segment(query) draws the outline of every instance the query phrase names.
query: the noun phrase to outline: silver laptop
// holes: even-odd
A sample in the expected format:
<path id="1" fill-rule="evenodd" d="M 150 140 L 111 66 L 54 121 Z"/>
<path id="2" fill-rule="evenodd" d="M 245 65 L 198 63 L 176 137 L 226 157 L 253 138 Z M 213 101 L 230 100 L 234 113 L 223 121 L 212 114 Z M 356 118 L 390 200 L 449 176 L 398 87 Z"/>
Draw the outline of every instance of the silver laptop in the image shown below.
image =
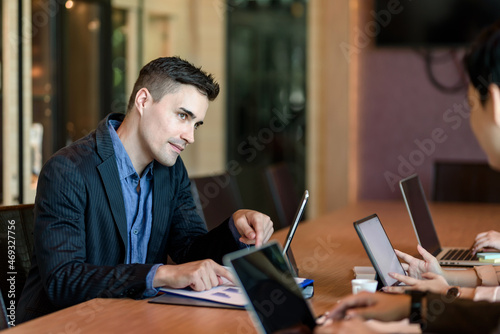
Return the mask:
<path id="1" fill-rule="evenodd" d="M 301 289 L 296 282 L 283 255 L 282 249 L 275 240 L 260 248 L 244 249 L 225 255 L 223 259 L 224 264 L 232 268 L 249 301 L 246 306 L 256 326 L 261 333 L 273 333 L 303 326 L 312 332 L 316 324 L 316 320 L 308 302 L 304 299 Z"/>
<path id="2" fill-rule="evenodd" d="M 470 248 L 462 247 L 442 247 L 439 241 L 429 209 L 423 188 L 417 173 L 400 181 L 400 187 L 411 219 L 419 244 L 429 252 L 436 257 L 441 265 L 470 266 L 484 265 L 489 263 L 480 262 L 477 257 L 471 253 Z"/>
<path id="3" fill-rule="evenodd" d="M 293 220 L 292 224 L 291 224 L 286 238 L 283 247 L 283 255 L 285 256 L 289 263 L 290 268 L 295 277 L 299 276 L 298 275 L 298 269 L 294 257 L 291 247 L 291 243 L 296 230 L 299 223 L 303 215 L 307 201 L 308 203 L 309 194 L 308 190 L 305 190 L 302 198 L 299 204 L 299 206 Z"/>

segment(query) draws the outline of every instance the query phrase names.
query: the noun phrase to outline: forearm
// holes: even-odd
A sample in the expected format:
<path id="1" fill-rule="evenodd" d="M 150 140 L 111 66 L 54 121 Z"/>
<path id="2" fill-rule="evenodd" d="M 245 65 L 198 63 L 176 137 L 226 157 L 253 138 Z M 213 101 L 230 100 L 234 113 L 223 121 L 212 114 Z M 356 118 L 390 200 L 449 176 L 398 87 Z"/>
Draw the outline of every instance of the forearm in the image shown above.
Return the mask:
<path id="1" fill-rule="evenodd" d="M 460 294 L 459 298 L 468 299 L 473 299 L 475 295 L 476 289 L 474 288 L 468 287 L 464 287 L 466 288 L 460 288 Z"/>
<path id="2" fill-rule="evenodd" d="M 474 287 L 480 285 L 481 281 L 477 275 L 476 271 L 473 269 L 467 269 L 465 270 L 443 270 L 445 275 L 443 275 L 450 286 Z"/>
<path id="3" fill-rule="evenodd" d="M 49 298 L 54 305 L 64 307 L 88 300 L 94 298 L 115 298 L 128 297 L 137 299 L 142 298 L 144 292 L 146 288 L 146 276 L 153 265 L 137 264 L 123 264 L 111 267 L 109 266 L 98 266 L 82 263 L 78 264 L 69 264 L 49 275 L 41 275 Z"/>

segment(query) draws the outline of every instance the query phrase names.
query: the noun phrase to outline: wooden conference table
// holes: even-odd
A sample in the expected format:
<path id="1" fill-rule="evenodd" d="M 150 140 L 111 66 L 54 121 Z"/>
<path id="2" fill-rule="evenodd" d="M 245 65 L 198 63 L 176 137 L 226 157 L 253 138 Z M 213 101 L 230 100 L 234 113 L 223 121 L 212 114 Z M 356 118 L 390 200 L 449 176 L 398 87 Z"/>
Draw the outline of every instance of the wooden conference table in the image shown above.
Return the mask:
<path id="1" fill-rule="evenodd" d="M 353 277 L 352 267 L 371 265 L 352 225 L 354 221 L 374 213 L 378 214 L 394 247 L 415 255 L 417 241 L 403 200 L 396 202 L 360 202 L 307 222 L 301 223 L 296 233 L 292 245 L 301 276 L 315 280 L 315 294 L 311 301 L 314 311 L 318 315 L 330 309 L 339 298 L 350 293 L 350 281 Z M 247 311 L 241 310 L 234 310 L 158 304 L 152 304 L 144 300 L 120 299 L 94 299 L 17 326 L 6 331 L 11 334 L 20 333 L 130 333 L 138 332 L 149 333 L 171 332 L 169 333 L 256 333 Z M 431 211 L 441 243 L 450 246 L 470 246 L 477 233 L 492 229 L 500 230 L 500 205 L 482 204 L 431 204 Z M 282 242 L 285 238 L 287 230 L 279 230 L 272 237 Z"/>

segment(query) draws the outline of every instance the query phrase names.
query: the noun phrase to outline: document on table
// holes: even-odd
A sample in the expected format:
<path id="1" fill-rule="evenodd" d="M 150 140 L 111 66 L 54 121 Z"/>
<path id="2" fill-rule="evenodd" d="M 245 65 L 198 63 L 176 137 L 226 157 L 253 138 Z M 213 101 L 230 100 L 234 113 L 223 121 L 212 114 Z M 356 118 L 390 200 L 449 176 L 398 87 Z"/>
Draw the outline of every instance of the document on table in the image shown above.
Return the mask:
<path id="1" fill-rule="evenodd" d="M 236 286 L 229 281 L 223 278 L 223 284 L 206 291 L 195 291 L 189 288 L 181 289 L 160 288 L 160 291 L 167 293 L 211 301 L 226 304 L 240 306 L 245 306 L 247 303 L 247 299 L 246 295 L 240 287 Z M 301 278 L 294 278 L 299 286 L 304 287 L 313 283 L 312 280 Z"/>
<path id="2" fill-rule="evenodd" d="M 247 304 L 247 300 L 246 296 L 240 288 L 229 282 L 224 284 L 223 284 L 206 291 L 195 291 L 191 289 L 178 289 L 160 288 L 160 291 L 168 293 L 180 295 L 193 298 L 208 300 L 231 305 L 243 306 Z"/>

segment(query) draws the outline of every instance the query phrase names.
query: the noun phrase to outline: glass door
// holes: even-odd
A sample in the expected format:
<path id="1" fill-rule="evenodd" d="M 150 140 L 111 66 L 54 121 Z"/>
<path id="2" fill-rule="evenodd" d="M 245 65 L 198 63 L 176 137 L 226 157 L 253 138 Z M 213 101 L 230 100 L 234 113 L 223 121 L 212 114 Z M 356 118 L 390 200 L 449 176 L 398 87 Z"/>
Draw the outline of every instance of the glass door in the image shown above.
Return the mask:
<path id="1" fill-rule="evenodd" d="M 307 0 L 264 0 L 260 1 L 228 0 L 228 42 L 227 46 L 228 72 L 227 88 L 228 104 L 228 146 L 227 161 L 237 161 L 242 171 L 237 177 L 240 189 L 244 189 L 243 193 L 245 206 L 251 207 L 264 212 L 272 212 L 271 200 L 262 200 L 267 188 L 264 175 L 264 169 L 271 164 L 286 162 L 290 167 L 294 177 L 297 191 L 301 193 L 305 185 L 306 77 L 306 18 Z"/>
<path id="2" fill-rule="evenodd" d="M 84 136 L 93 130 L 101 119 L 111 111 L 112 88 L 111 43 L 111 12 L 110 1 L 92 0 L 57 1 L 50 1 L 50 7 L 55 15 L 47 15 L 47 0 L 32 0 L 32 12 L 33 22 L 37 22 L 34 18 L 46 15 L 45 23 L 34 27 L 32 41 L 33 122 L 30 133 L 32 158 L 32 186 L 36 187 L 37 177 L 44 162 L 59 149 Z"/>

